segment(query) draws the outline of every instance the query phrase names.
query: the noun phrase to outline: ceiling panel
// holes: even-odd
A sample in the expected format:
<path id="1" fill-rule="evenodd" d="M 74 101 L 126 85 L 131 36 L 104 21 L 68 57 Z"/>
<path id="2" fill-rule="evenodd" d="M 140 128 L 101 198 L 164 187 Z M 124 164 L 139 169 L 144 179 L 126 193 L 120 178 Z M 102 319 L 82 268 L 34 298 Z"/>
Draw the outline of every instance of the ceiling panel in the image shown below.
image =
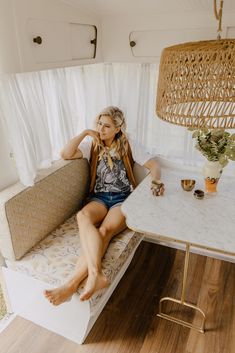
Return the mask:
<path id="1" fill-rule="evenodd" d="M 143 14 L 147 15 L 149 14 L 154 15 L 156 14 L 188 12 L 202 11 L 206 11 L 208 12 L 213 11 L 213 0 L 59 0 L 65 3 L 72 5 L 76 7 L 83 8 L 99 16 L 100 17 L 118 15 L 131 15 L 129 14 L 138 15 Z M 229 11 L 227 12 L 235 11 L 235 0 L 224 0 L 224 12 Z M 219 7 L 220 0 L 217 0 L 217 6 Z"/>

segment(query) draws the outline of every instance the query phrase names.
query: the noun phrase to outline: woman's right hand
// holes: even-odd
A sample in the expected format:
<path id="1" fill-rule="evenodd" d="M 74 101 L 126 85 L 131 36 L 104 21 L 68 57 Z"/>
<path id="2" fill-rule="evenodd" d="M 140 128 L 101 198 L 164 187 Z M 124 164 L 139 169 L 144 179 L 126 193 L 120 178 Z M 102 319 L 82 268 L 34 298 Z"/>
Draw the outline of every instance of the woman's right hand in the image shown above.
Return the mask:
<path id="1" fill-rule="evenodd" d="M 86 131 L 85 129 L 86 136 L 89 136 L 93 138 L 95 142 L 99 143 L 100 141 L 99 133 L 96 131 L 91 129 L 87 129 Z"/>

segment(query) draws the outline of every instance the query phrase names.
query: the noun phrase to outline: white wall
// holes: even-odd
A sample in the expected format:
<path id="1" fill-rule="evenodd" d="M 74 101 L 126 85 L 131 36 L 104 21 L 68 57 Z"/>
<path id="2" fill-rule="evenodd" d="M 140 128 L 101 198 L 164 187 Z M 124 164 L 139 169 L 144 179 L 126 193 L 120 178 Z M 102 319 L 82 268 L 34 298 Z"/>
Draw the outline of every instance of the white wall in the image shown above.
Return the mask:
<path id="1" fill-rule="evenodd" d="M 101 44 L 101 39 L 100 22 L 98 18 L 90 15 L 85 11 L 60 2 L 57 0 L 0 0 L 0 73 L 35 71 L 52 68 L 77 65 L 102 61 Z M 42 63 L 37 63 L 33 49 L 35 45 L 32 40 L 32 36 L 29 30 L 29 21 L 32 19 L 38 19 L 57 24 L 60 23 L 79 23 L 95 25 L 98 30 L 98 37 L 97 54 L 95 59 L 65 61 Z"/>
<path id="2" fill-rule="evenodd" d="M 203 12 L 192 13 L 188 13 L 182 14 L 171 14 L 171 13 L 159 15 L 127 16 L 108 16 L 102 20 L 102 39 L 103 57 L 105 62 L 159 62 L 159 56 L 145 56 L 133 57 L 129 42 L 129 34 L 133 31 L 160 30 L 156 32 L 156 37 L 154 42 L 150 44 L 148 40 L 141 44 L 144 52 L 149 53 L 153 52 L 151 46 L 160 46 L 164 47 L 165 40 L 161 43 L 161 30 L 167 30 L 169 34 L 169 45 L 171 45 L 171 41 L 174 30 L 183 29 L 185 30 L 185 35 L 187 38 L 187 29 L 198 29 L 202 29 L 198 40 L 205 39 L 216 39 L 217 35 L 217 30 L 218 24 L 214 16 L 214 13 L 201 13 Z M 235 12 L 232 13 L 224 13 L 223 18 L 223 38 L 226 34 L 226 26 L 235 26 Z M 182 35 L 182 36 L 178 38 L 178 44 L 189 40 Z M 139 43 L 137 41 L 136 50 Z M 206 36 L 202 36 L 203 32 Z M 193 42 L 195 39 L 194 35 Z"/>
<path id="3" fill-rule="evenodd" d="M 13 14 L 13 10 L 11 0 L 0 0 L 0 74 L 5 73 L 13 72 L 17 72 L 21 71 L 19 54 L 17 46 L 17 41 L 15 27 Z"/>

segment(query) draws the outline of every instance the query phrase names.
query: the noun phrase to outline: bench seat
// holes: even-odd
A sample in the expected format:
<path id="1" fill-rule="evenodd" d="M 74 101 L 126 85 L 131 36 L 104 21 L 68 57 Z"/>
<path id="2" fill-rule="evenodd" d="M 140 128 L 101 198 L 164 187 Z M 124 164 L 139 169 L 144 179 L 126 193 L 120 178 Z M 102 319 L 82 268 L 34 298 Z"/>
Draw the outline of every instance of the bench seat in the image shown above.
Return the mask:
<path id="1" fill-rule="evenodd" d="M 110 282 L 109 286 L 96 293 L 87 301 L 80 301 L 79 297 L 83 289 L 82 283 L 70 300 L 58 306 L 53 306 L 43 295 L 43 290 L 57 287 L 66 282 L 73 273 L 78 258 L 81 252 L 79 232 L 76 220 L 76 214 L 85 203 L 90 183 L 90 169 L 87 159 L 80 159 L 71 161 L 56 161 L 52 167 L 40 172 L 33 187 L 26 187 L 19 183 L 0 191 L 0 247 L 4 260 L 4 264 L 0 273 L 1 284 L 8 307 L 8 311 L 31 321 L 77 343 L 83 343 L 87 335 L 128 267 L 143 236 L 127 229 L 113 238 L 102 261 L 102 270 Z"/>
<path id="2" fill-rule="evenodd" d="M 61 285 L 73 274 L 77 260 L 82 252 L 79 237 L 79 232 L 76 220 L 76 215 L 74 215 L 56 229 L 24 256 L 21 260 L 11 261 L 6 260 L 7 268 L 36 279 L 45 283 L 45 290 L 48 283 L 52 287 L 57 287 Z M 102 270 L 108 279 L 110 284 L 112 283 L 125 262 L 142 239 L 141 235 L 131 230 L 126 229 L 115 237 L 112 240 L 102 261 Z M 91 310 L 95 312 L 95 306 L 99 305 L 99 301 L 105 293 L 105 289 L 96 294 L 94 294 L 90 300 Z M 82 294 L 81 293 L 85 284 L 81 284 L 78 289 L 78 294 Z"/>

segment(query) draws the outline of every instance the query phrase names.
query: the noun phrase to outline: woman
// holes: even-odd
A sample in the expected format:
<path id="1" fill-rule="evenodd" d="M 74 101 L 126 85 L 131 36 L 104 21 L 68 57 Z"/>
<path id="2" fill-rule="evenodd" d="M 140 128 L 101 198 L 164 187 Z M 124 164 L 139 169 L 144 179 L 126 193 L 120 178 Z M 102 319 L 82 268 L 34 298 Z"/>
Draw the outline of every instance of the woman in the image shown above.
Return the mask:
<path id="1" fill-rule="evenodd" d="M 152 178 L 152 191 L 154 195 L 162 195 L 164 191 L 164 185 L 160 181 L 160 170 L 156 161 L 150 158 L 150 156 L 139 149 L 137 145 L 132 144 L 131 148 L 126 135 L 125 130 L 126 125 L 124 116 L 122 112 L 119 108 L 111 106 L 103 110 L 96 119 L 96 131 L 92 130 L 85 130 L 78 136 L 72 139 L 64 148 L 61 153 L 62 159 L 74 159 L 86 157 L 90 160 L 91 170 L 91 175 L 90 196 L 86 205 L 77 213 L 77 219 L 80 237 L 84 255 L 79 258 L 74 275 L 67 283 L 60 287 L 52 290 L 46 290 L 44 293 L 45 297 L 54 305 L 58 305 L 69 299 L 77 290 L 80 283 L 87 277 L 85 288 L 79 300 L 86 300 L 90 298 L 94 292 L 107 286 L 108 282 L 107 278 L 102 274 L 101 267 L 102 258 L 112 237 L 126 228 L 125 218 L 121 211 L 121 205 L 136 185 L 132 169 L 134 161 L 133 162 L 132 153 L 137 162 L 143 165 L 150 170 Z M 83 143 L 88 135 L 92 141 Z"/>

